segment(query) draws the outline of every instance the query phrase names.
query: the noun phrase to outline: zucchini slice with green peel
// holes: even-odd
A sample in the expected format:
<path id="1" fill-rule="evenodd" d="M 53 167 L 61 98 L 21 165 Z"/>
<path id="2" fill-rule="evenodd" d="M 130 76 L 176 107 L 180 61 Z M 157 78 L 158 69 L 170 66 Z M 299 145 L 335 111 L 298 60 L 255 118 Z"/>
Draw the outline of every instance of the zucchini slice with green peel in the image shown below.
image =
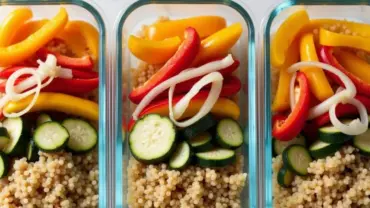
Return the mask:
<path id="1" fill-rule="evenodd" d="M 6 146 L 10 141 L 10 137 L 6 128 L 4 127 L 0 127 L 0 150 L 4 149 Z"/>
<path id="2" fill-rule="evenodd" d="M 360 150 L 361 153 L 367 156 L 370 156 L 370 129 L 368 129 L 365 133 L 358 135 L 355 136 L 353 141 L 353 145 Z"/>
<path id="3" fill-rule="evenodd" d="M 204 152 L 195 153 L 197 164 L 202 167 L 223 167 L 232 164 L 236 161 L 236 156 L 235 151 L 227 149 L 219 148 L 215 148 L 211 150 Z"/>
<path id="4" fill-rule="evenodd" d="M 313 157 L 317 159 L 326 157 L 332 155 L 342 147 L 342 144 L 338 143 L 332 144 L 324 142 L 320 140 L 318 140 L 312 144 L 311 145 L 309 148 L 310 153 L 312 156 Z"/>
<path id="5" fill-rule="evenodd" d="M 206 131 L 217 124 L 216 120 L 215 120 L 211 114 L 207 114 L 198 121 L 195 123 L 181 130 L 183 137 L 188 140 L 197 136 L 202 133 Z"/>
<path id="6" fill-rule="evenodd" d="M 34 141 L 31 140 L 28 145 L 27 150 L 27 161 L 30 162 L 35 162 L 39 160 L 39 156 L 38 152 L 39 150 L 35 144 Z"/>
<path id="7" fill-rule="evenodd" d="M 52 121 L 51 117 L 47 114 L 45 113 L 43 113 L 39 115 L 36 122 L 37 123 L 37 127 L 38 126 L 46 122 Z"/>
<path id="8" fill-rule="evenodd" d="M 38 148 L 42 151 L 49 152 L 55 152 L 59 151 L 63 149 L 67 143 L 69 138 L 69 134 L 66 128 L 61 125 L 61 124 L 57 122 L 51 121 L 52 122 L 47 122 L 42 124 L 36 128 L 33 138 L 33 140 Z"/>
<path id="9" fill-rule="evenodd" d="M 244 138 L 242 129 L 241 128 L 237 121 L 234 120 L 230 118 L 225 118 L 227 119 L 223 119 L 217 124 L 216 131 L 216 140 L 219 145 L 220 146 L 224 148 L 236 149 L 240 147 L 243 143 Z"/>
<path id="10" fill-rule="evenodd" d="M 14 118 L 8 118 L 3 121 L 3 127 L 5 127 L 6 128 L 9 135 L 10 140 L 7 144 L 3 149 L 3 153 L 13 156 L 24 156 L 27 148 L 27 146 L 29 139 L 29 134 L 24 121 L 21 117 L 16 117 Z"/>
<path id="11" fill-rule="evenodd" d="M 299 144 L 305 146 L 306 146 L 306 140 L 304 136 L 302 135 L 298 135 L 298 136 L 292 139 L 293 140 L 285 141 L 278 140 L 274 138 L 273 139 L 273 146 L 274 152 L 277 156 L 278 155 L 282 154 L 285 149 L 289 146 L 295 144 Z"/>
<path id="12" fill-rule="evenodd" d="M 320 140 L 327 143 L 343 143 L 352 139 L 354 137 L 350 135 L 347 135 L 343 133 L 332 125 L 327 125 L 329 126 L 326 126 L 319 128 L 319 140 Z M 346 121 L 342 123 L 347 123 L 351 121 Z"/>
<path id="13" fill-rule="evenodd" d="M 312 161 L 312 159 L 308 151 L 304 146 L 296 144 L 290 146 L 285 149 L 282 155 L 284 163 L 288 169 L 292 171 L 294 173 L 301 176 L 304 176 L 308 174 L 308 170 L 307 169 Z"/>
<path id="14" fill-rule="evenodd" d="M 191 159 L 191 152 L 190 147 L 188 143 L 184 141 L 183 141 L 179 144 L 178 144 L 174 152 L 171 156 L 169 160 L 169 167 L 172 169 L 180 169 L 184 168 L 190 163 Z"/>
<path id="15" fill-rule="evenodd" d="M 171 155 L 176 146 L 176 127 L 168 117 L 163 117 L 157 114 L 149 114 L 136 121 L 136 122 L 129 136 L 129 145 L 131 152 L 136 159 L 146 164 L 155 164 L 160 163 L 167 160 Z"/>
<path id="16" fill-rule="evenodd" d="M 91 150 L 97 145 L 98 141 L 98 137 L 97 132 L 93 126 L 89 123 L 87 121 L 80 119 L 70 118 L 63 121 L 62 124 L 67 130 L 69 134 L 69 139 L 67 143 L 67 149 L 72 152 L 75 153 L 83 153 L 87 152 Z"/>
<path id="17" fill-rule="evenodd" d="M 195 152 L 198 152 L 207 151 L 213 148 L 212 139 L 212 135 L 208 132 L 204 132 L 197 136 L 188 140 L 189 143 L 192 148 Z"/>
<path id="18" fill-rule="evenodd" d="M 284 166 L 279 171 L 277 176 L 277 180 L 280 186 L 287 188 L 290 186 L 294 179 L 294 173 L 288 169 L 288 168 Z"/>
<path id="19" fill-rule="evenodd" d="M 4 153 L 0 151 L 0 178 L 2 178 L 6 177 L 9 171 L 10 165 L 9 167 L 10 160 L 9 162 L 9 157 Z"/>

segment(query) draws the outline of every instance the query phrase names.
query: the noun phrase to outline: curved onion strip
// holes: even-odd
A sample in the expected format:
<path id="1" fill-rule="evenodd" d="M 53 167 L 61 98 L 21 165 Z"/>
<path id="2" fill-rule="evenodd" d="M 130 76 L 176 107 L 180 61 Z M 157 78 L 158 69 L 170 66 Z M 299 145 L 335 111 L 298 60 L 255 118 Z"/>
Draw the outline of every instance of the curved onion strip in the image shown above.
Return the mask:
<path id="1" fill-rule="evenodd" d="M 351 99 L 347 102 L 355 106 L 359 111 L 360 115 L 360 119 L 356 119 L 351 121 L 348 125 L 344 124 L 337 118 L 335 110 L 338 103 L 333 104 L 330 108 L 329 113 L 330 120 L 334 127 L 339 130 L 345 134 L 350 135 L 358 135 L 364 133 L 368 128 L 368 118 L 367 111 L 365 107 L 361 102 L 354 98 Z"/>
<path id="2" fill-rule="evenodd" d="M 357 92 L 356 88 L 352 81 L 343 73 L 341 71 L 330 65 L 319 62 L 314 62 L 308 61 L 306 62 L 299 62 L 294 64 L 288 68 L 288 72 L 292 73 L 297 71 L 301 68 L 306 67 L 318 67 L 328 71 L 338 76 L 344 84 L 346 89 L 336 94 L 317 105 L 310 109 L 308 119 L 313 119 L 329 111 L 330 107 L 335 103 L 344 102 L 350 98 L 354 98 Z M 290 86 L 290 95 L 295 93 L 292 90 L 292 86 Z M 293 88 L 294 90 L 294 85 Z"/>
<path id="3" fill-rule="evenodd" d="M 295 97 L 294 88 L 297 74 L 295 71 L 290 81 L 290 87 L 289 85 L 290 95 L 290 107 L 292 110 L 295 104 Z"/>
<path id="4" fill-rule="evenodd" d="M 228 56 L 221 60 L 210 62 L 197 68 L 192 69 L 177 75 L 163 82 L 157 86 L 152 89 L 143 99 L 138 105 L 135 110 L 133 114 L 133 119 L 137 121 L 139 113 L 156 97 L 156 96 L 172 86 L 196 77 L 202 76 L 211 72 L 217 71 L 222 69 L 228 67 L 234 63 L 234 61 L 231 55 L 230 53 Z"/>
<path id="5" fill-rule="evenodd" d="M 177 103 L 173 110 L 172 102 L 175 86 L 171 86 L 169 93 L 169 116 L 172 121 L 177 126 L 181 127 L 185 127 L 189 126 L 193 124 L 210 112 L 214 105 L 217 101 L 221 92 L 222 88 L 222 84 L 223 78 L 220 72 L 214 72 L 205 76 L 195 84 L 187 94 Z M 176 121 L 176 119 L 180 118 L 183 114 L 188 106 L 191 100 L 201 89 L 201 88 L 210 83 L 212 83 L 211 89 L 205 101 L 200 109 L 196 115 L 189 119 L 185 121 L 181 122 Z"/>

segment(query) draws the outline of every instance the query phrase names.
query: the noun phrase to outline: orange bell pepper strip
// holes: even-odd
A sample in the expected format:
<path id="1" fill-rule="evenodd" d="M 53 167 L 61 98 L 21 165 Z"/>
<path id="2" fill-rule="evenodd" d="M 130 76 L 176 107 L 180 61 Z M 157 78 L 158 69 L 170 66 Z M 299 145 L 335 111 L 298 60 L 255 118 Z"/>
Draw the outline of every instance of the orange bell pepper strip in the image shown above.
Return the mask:
<path id="1" fill-rule="evenodd" d="M 306 75 L 309 82 L 311 91 L 316 98 L 320 101 L 323 101 L 328 98 L 332 96 L 334 93 L 325 74 L 322 69 L 314 67 L 305 67 L 300 70 Z M 300 51 L 301 61 L 318 61 L 318 57 L 316 51 L 313 35 L 312 33 L 307 33 L 302 36 L 300 40 Z"/>
<path id="2" fill-rule="evenodd" d="M 224 18 L 217 16 L 199 16 L 195 17 L 187 18 L 183 19 L 173 20 L 155 23 L 149 26 L 145 31 L 145 38 L 151 40 L 163 40 L 167 38 L 179 36 L 183 39 L 183 32 L 186 28 L 191 27 L 195 29 L 198 33 L 201 39 L 202 39 L 226 27 L 226 21 Z"/>
<path id="3" fill-rule="evenodd" d="M 25 22 L 32 18 L 33 15 L 31 10 L 28 8 L 19 8 L 10 13 L 1 24 L 0 29 L 0 47 L 5 47 L 10 45 L 11 43 L 12 38 L 18 33 L 19 33 L 19 29 L 23 26 L 24 22 Z"/>
<path id="4" fill-rule="evenodd" d="M 19 43 L 20 42 L 24 40 L 32 34 L 34 33 L 46 24 L 49 20 L 47 19 L 41 19 L 43 20 L 39 20 L 29 21 L 25 23 L 20 27 L 18 31 L 11 39 L 11 44 Z"/>
<path id="5" fill-rule="evenodd" d="M 334 55 L 337 59 L 340 64 L 348 71 L 360 79 L 370 84 L 370 66 L 367 62 L 355 55 L 349 52 L 341 50 L 334 50 Z"/>
<path id="6" fill-rule="evenodd" d="M 197 55 L 196 59 L 194 60 L 192 65 L 197 66 L 205 63 L 213 59 L 224 57 L 228 54 L 229 51 L 239 39 L 242 33 L 243 29 L 241 23 L 235 23 L 226 28 L 223 29 L 213 34 L 205 39 L 201 41 L 201 46 Z"/>
<path id="7" fill-rule="evenodd" d="M 132 54 L 141 60 L 149 64 L 159 64 L 164 63 L 174 55 L 180 45 L 182 41 L 179 37 L 174 37 L 170 38 L 160 41 L 155 41 L 142 39 L 131 35 L 128 41 L 128 47 Z"/>
<path id="8" fill-rule="evenodd" d="M 340 47 L 349 47 L 357 49 L 364 50 L 368 52 L 370 52 L 370 39 L 368 38 L 357 36 L 348 35 L 336 33 L 330 31 L 322 28 L 320 28 L 319 40 L 321 45 L 325 46 Z"/>
<path id="9" fill-rule="evenodd" d="M 47 23 L 40 29 L 31 35 L 21 42 L 5 47 L 0 47 L 0 66 L 3 67 L 15 64 L 24 60 L 32 56 L 36 51 L 42 47 L 56 36 L 65 26 L 68 21 L 68 15 L 65 9 L 61 8 L 58 14 L 51 20 Z"/>

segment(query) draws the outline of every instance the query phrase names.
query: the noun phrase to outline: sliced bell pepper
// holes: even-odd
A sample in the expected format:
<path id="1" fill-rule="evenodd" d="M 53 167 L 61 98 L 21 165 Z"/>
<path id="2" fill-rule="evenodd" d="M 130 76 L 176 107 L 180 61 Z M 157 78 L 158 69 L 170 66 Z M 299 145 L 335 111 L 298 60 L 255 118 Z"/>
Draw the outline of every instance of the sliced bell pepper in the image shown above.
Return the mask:
<path id="1" fill-rule="evenodd" d="M 333 51 L 334 51 L 332 47 L 324 46 L 322 46 L 320 50 L 320 57 L 322 62 L 329 64 L 336 68 L 345 74 L 346 76 L 350 78 L 356 87 L 358 93 L 362 94 L 367 96 L 370 95 L 370 84 L 365 82 L 345 69 L 338 61 L 335 57 L 334 58 Z M 325 73 L 333 79 L 338 85 L 344 86 L 343 82 L 334 74 L 329 72 Z"/>
<path id="2" fill-rule="evenodd" d="M 289 47 L 295 39 L 303 27 L 309 23 L 309 17 L 307 11 L 303 9 L 297 11 L 289 16 L 280 26 L 272 39 L 271 44 L 271 65 L 276 68 L 281 66 L 284 64 L 286 57 L 286 53 Z"/>
<path id="3" fill-rule="evenodd" d="M 291 140 L 299 134 L 303 128 L 308 117 L 309 110 L 310 104 L 310 96 L 309 85 L 307 77 L 301 72 L 297 72 L 297 79 L 299 86 L 300 91 L 298 101 L 295 105 L 292 111 L 286 119 L 276 119 L 273 124 L 273 128 L 272 133 L 273 137 L 279 140 L 286 141 Z"/>
<path id="4" fill-rule="evenodd" d="M 57 111 L 76 116 L 80 116 L 93 121 L 98 121 L 99 117 L 99 108 L 98 104 L 92 101 L 77 97 L 65 94 L 59 93 L 51 93 L 41 92 L 35 103 L 29 112 L 46 111 Z M 32 100 L 34 95 L 31 95 L 27 97 L 18 101 L 12 101 L 6 104 L 3 110 L 8 113 L 15 113 L 19 112 L 24 109 L 29 105 Z"/>
<path id="5" fill-rule="evenodd" d="M 68 20 L 68 15 L 65 9 L 61 8 L 58 14 L 51 20 L 47 23 L 40 29 L 27 38 L 21 42 L 12 45 L 7 47 L 0 47 L 0 66 L 2 67 L 12 65 L 16 63 L 20 62 L 30 57 L 39 49 L 51 40 L 59 32 L 64 28 Z"/>
<path id="6" fill-rule="evenodd" d="M 300 69 L 308 78 L 311 91 L 318 100 L 323 101 L 332 96 L 334 93 L 327 79 L 323 70 L 319 68 L 312 67 L 304 68 Z M 302 35 L 300 42 L 300 51 L 301 61 L 318 61 L 318 57 L 317 55 L 312 32 Z"/>
<path id="7" fill-rule="evenodd" d="M 145 95 L 152 89 L 160 83 L 177 74 L 183 70 L 189 67 L 189 66 L 194 59 L 199 49 L 200 41 L 199 37 L 195 29 L 191 28 L 187 28 L 185 31 L 185 39 L 173 57 L 170 58 L 162 68 L 158 71 L 147 81 L 143 85 L 133 89 L 129 96 L 131 100 L 135 103 L 140 102 Z"/>
<path id="8" fill-rule="evenodd" d="M 218 117 L 230 117 L 236 120 L 240 117 L 240 110 L 238 105 L 233 101 L 229 99 L 225 98 L 219 98 L 216 103 L 212 108 L 211 113 Z M 154 113 L 159 114 L 163 116 L 169 116 L 169 111 L 168 98 L 163 100 L 152 103 L 148 106 L 140 113 L 139 118 L 147 114 Z M 208 92 L 200 92 L 190 102 L 188 107 L 183 115 L 180 119 L 188 118 L 195 115 L 200 109 L 208 95 Z M 183 97 L 181 96 L 175 96 L 173 100 L 173 106 Z M 130 131 L 135 122 L 133 119 L 129 123 L 129 129 Z"/>
<path id="9" fill-rule="evenodd" d="M 49 20 L 47 19 L 43 19 L 39 20 L 29 21 L 25 23 L 20 27 L 18 32 L 11 38 L 11 44 L 14 44 L 20 42 L 24 40 L 29 36 L 34 33 L 46 24 Z"/>
<path id="10" fill-rule="evenodd" d="M 201 45 L 198 53 L 192 65 L 195 66 L 207 63 L 211 60 L 226 56 L 229 52 L 229 50 L 233 47 L 240 37 L 242 33 L 243 29 L 241 23 L 235 23 L 213 34 L 205 39 L 201 41 Z"/>
<path id="11" fill-rule="evenodd" d="M 128 47 L 132 54 L 141 60 L 149 64 L 159 64 L 164 63 L 170 58 L 174 55 L 178 48 L 181 43 L 181 39 L 178 37 L 174 37 L 159 41 L 147 40 L 136 37 L 131 34 L 128 41 Z"/>
<path id="12" fill-rule="evenodd" d="M 226 21 L 223 17 L 217 16 L 198 16 L 184 19 L 172 20 L 156 23 L 148 27 L 145 31 L 145 37 L 150 40 L 163 40 L 167 38 L 178 36 L 182 38 L 184 34 L 183 32 L 186 28 L 191 27 L 195 29 L 198 33 L 200 38 L 202 39 L 226 27 Z"/>
<path id="13" fill-rule="evenodd" d="M 93 62 L 90 56 L 87 55 L 80 58 L 75 58 L 66 56 L 59 53 L 50 51 L 46 48 L 42 48 L 36 52 L 37 56 L 42 60 L 45 61 L 47 57 L 48 54 L 51 54 L 55 56 L 57 60 L 57 64 L 63 67 L 74 69 L 87 70 L 92 70 L 93 68 Z"/>
<path id="14" fill-rule="evenodd" d="M 321 45 L 326 46 L 339 47 L 339 46 L 343 47 L 347 47 L 359 49 L 364 50 L 368 52 L 370 52 L 370 39 L 365 37 L 348 35 L 336 33 L 322 28 L 320 28 L 319 40 Z"/>
<path id="15" fill-rule="evenodd" d="M 31 9 L 27 8 L 18 8 L 10 13 L 4 20 L 1 24 L 0 29 L 0 47 L 5 47 L 10 45 L 13 37 L 18 33 L 20 28 L 23 26 L 24 22 L 25 22 L 32 18 L 33 15 Z"/>
<path id="16" fill-rule="evenodd" d="M 369 84 L 370 84 L 370 64 L 369 64 L 365 61 L 357 56 L 349 52 L 341 50 L 334 50 L 334 55 L 339 63 L 340 64 L 349 72 L 360 79 Z"/>

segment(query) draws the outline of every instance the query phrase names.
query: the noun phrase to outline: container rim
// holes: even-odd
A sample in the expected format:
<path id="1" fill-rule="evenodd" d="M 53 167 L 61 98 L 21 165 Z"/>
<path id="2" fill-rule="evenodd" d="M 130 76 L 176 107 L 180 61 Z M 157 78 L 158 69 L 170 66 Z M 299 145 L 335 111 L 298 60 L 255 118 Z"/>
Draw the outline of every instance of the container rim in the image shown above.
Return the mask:
<path id="1" fill-rule="evenodd" d="M 102 138 L 107 138 L 106 123 L 106 73 L 105 69 L 106 63 L 106 28 L 105 23 L 103 17 L 103 13 L 99 7 L 96 4 L 87 2 L 82 0 L 5 0 L 0 2 L 0 6 L 21 6 L 28 5 L 26 6 L 51 5 L 55 6 L 70 5 L 75 5 L 85 9 L 92 14 L 97 24 L 99 32 L 99 130 L 98 134 L 99 140 L 98 154 L 99 170 L 99 188 L 98 192 L 99 196 L 99 207 L 106 207 L 107 190 L 106 175 L 106 169 L 107 171 L 106 162 L 106 141 Z"/>
<path id="2" fill-rule="evenodd" d="M 257 171 L 256 160 L 257 152 L 256 143 L 257 139 L 256 134 L 256 89 L 255 87 L 256 81 L 255 40 L 255 30 L 253 20 L 246 6 L 231 0 L 185 0 L 181 1 L 171 0 L 140 0 L 133 3 L 123 10 L 116 21 L 115 27 L 117 40 L 116 49 L 116 65 L 117 69 L 116 88 L 115 102 L 117 106 L 115 122 L 116 140 L 116 167 L 122 167 L 122 162 L 123 149 L 122 146 L 124 137 L 122 136 L 126 134 L 122 128 L 122 121 L 121 117 L 122 113 L 122 106 L 119 105 L 122 101 L 122 44 L 123 26 L 128 16 L 139 7 L 151 4 L 215 4 L 229 6 L 239 13 L 247 24 L 248 30 L 248 95 L 249 99 L 248 112 L 249 117 L 248 121 L 248 125 L 244 132 L 248 134 L 248 163 L 249 207 L 257 207 Z M 118 168 L 115 172 L 116 186 L 116 192 L 115 197 L 116 207 L 122 207 L 123 198 L 122 175 L 122 168 Z"/>
<path id="3" fill-rule="evenodd" d="M 270 71 L 271 67 L 270 62 L 270 36 L 271 28 L 274 18 L 280 14 L 285 9 L 295 6 L 312 6 L 316 5 L 331 6 L 369 6 L 370 2 L 367 0 L 359 0 L 355 1 L 351 0 L 288 0 L 278 4 L 268 11 L 270 12 L 263 21 L 261 26 L 262 30 L 263 41 L 261 42 L 263 50 L 261 54 L 262 60 L 263 74 L 261 80 L 258 80 L 262 83 L 266 83 L 260 86 L 264 93 L 258 100 L 262 105 L 262 110 L 259 117 L 264 119 L 259 124 L 262 129 L 260 137 L 262 138 L 260 145 L 262 152 L 258 155 L 260 159 L 259 161 L 265 163 L 261 167 L 260 171 L 265 180 L 261 180 L 259 184 L 261 188 L 259 194 L 259 204 L 263 207 L 273 207 L 272 168 L 272 128 L 270 123 L 272 114 L 271 110 L 271 75 Z"/>

